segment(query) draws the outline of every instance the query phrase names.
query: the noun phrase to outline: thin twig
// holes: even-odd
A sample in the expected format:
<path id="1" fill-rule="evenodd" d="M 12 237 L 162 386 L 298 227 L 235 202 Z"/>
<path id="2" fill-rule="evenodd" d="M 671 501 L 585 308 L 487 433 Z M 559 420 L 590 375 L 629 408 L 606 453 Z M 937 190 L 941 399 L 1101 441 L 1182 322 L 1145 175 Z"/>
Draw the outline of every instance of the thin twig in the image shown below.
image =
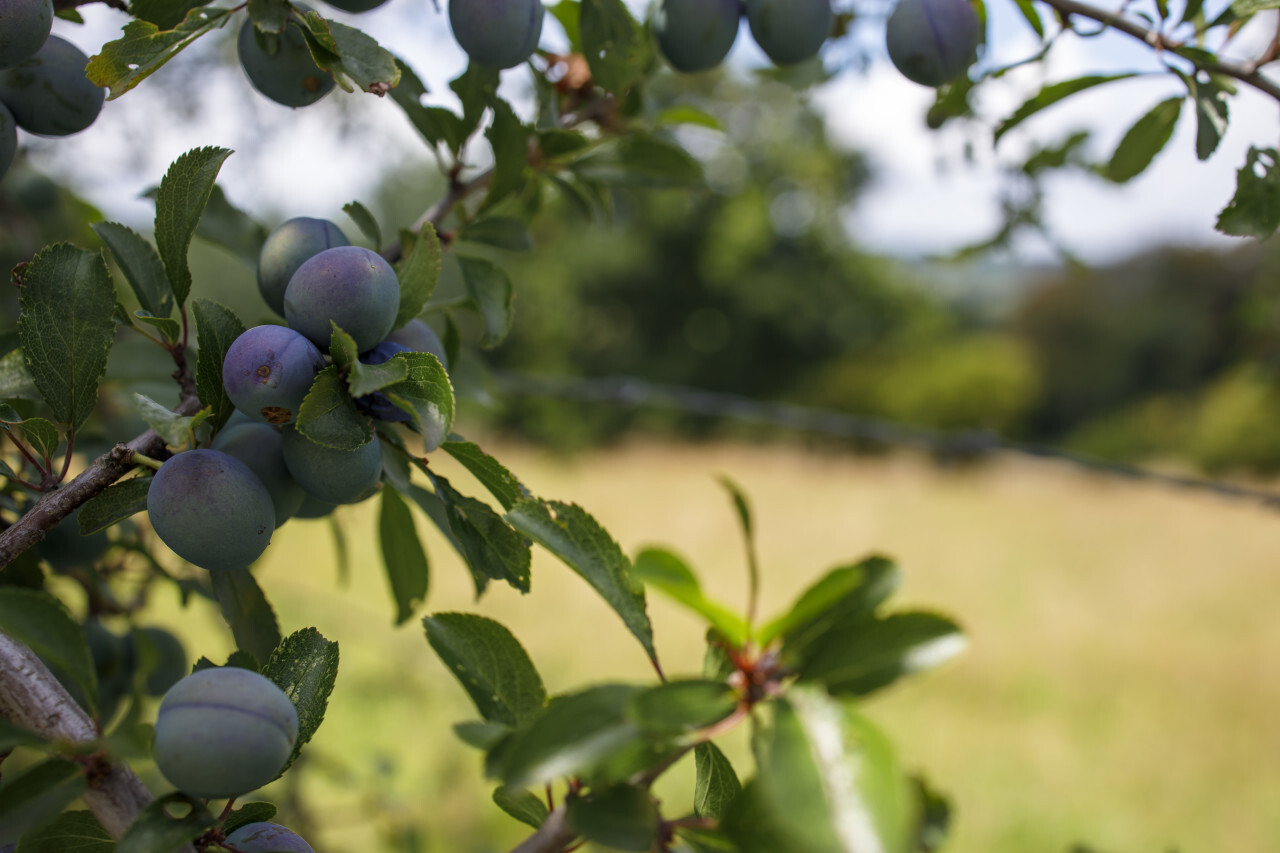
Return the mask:
<path id="1" fill-rule="evenodd" d="M 514 848 L 510 853 L 561 853 L 577 838 L 577 833 L 569 827 L 566 807 L 562 806 L 552 811 L 539 829 Z"/>

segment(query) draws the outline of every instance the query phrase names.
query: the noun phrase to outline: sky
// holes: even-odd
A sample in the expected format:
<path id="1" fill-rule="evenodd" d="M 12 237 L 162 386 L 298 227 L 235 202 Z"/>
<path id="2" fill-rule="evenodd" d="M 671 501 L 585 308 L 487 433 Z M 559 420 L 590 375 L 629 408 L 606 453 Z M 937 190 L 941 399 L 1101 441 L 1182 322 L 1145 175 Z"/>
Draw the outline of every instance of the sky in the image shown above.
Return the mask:
<path id="1" fill-rule="evenodd" d="M 292 111 L 254 93 L 240 74 L 208 74 L 212 60 L 234 58 L 232 32 L 207 35 L 157 74 L 172 86 L 148 86 L 149 81 L 107 105 L 95 126 L 73 138 L 37 141 L 31 148 L 33 162 L 66 178 L 109 217 L 145 227 L 153 210 L 138 194 L 157 182 L 169 162 L 191 147 L 218 145 L 256 154 L 230 158 L 219 177 L 231 200 L 269 223 L 288 216 L 309 215 L 339 220 L 344 202 L 369 196 L 387 167 L 423 161 L 425 149 L 397 107 L 368 95 L 337 92 L 313 107 Z M 1152 52 L 1123 34 L 1063 41 L 1046 67 L 1014 72 L 986 94 L 978 110 L 992 125 L 929 132 L 922 121 L 933 91 L 901 78 L 885 56 L 882 25 L 863 25 L 851 35 L 874 59 L 867 71 L 847 70 L 813 92 L 834 140 L 866 152 L 876 174 L 874 186 L 847 215 L 846 226 L 860 247 L 910 258 L 945 253 L 990 235 L 997 225 L 1002 166 L 1019 160 L 1033 143 L 1049 144 L 1084 126 L 1095 130 L 1091 155 L 1104 161 L 1129 125 L 1160 100 L 1178 94 L 1179 84 L 1166 76 L 1115 83 L 1077 96 L 1028 121 L 992 149 L 989 128 L 1042 85 L 1087 72 L 1159 68 Z M 1238 242 L 1212 230 L 1217 213 L 1232 195 L 1236 173 L 1250 145 L 1275 146 L 1280 140 L 1280 106 L 1246 88 L 1233 104 L 1233 121 L 1217 153 L 1203 164 L 1194 155 L 1195 115 L 1185 109 L 1172 141 L 1147 172 L 1121 188 L 1078 173 L 1053 178 L 1049 185 L 1048 219 L 1066 246 L 1089 261 L 1104 263 L 1161 244 L 1232 246 Z M 427 0 L 393 0 L 360 17 L 329 10 L 325 14 L 361 27 L 414 66 L 443 105 L 452 102 L 446 83 L 465 66 L 465 57 L 451 40 L 446 17 Z M 1010 0 L 989 0 L 988 49 L 981 62 L 994 68 L 1034 54 L 1037 40 Z M 90 54 L 117 35 L 127 17 L 100 4 L 84 5 L 85 27 L 57 20 L 54 30 Z M 727 61 L 744 72 L 766 62 L 744 29 Z M 529 89 L 526 69 L 503 72 L 504 95 L 518 101 Z M 1054 259 L 1048 247 L 1029 240 L 1018 245 L 1018 259 L 1034 262 Z M 549 15 L 542 45 L 554 47 L 562 37 Z M 850 53 L 848 45 L 835 44 L 825 54 L 833 64 Z M 1247 32 L 1238 42 L 1246 53 L 1255 42 Z M 190 109 L 198 97 L 208 109 Z M 629 0 L 640 14 L 645 4 Z"/>

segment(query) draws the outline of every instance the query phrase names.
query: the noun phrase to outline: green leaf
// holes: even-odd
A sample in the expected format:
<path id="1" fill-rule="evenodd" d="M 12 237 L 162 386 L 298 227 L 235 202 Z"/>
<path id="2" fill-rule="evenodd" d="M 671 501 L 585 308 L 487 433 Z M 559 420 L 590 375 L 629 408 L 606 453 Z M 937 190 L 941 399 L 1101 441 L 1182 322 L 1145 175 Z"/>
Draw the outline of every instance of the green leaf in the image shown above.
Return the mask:
<path id="1" fill-rule="evenodd" d="M 806 590 L 788 612 L 773 620 L 761 628 L 757 640 L 764 647 L 779 638 L 785 639 L 784 652 L 799 653 L 814 639 L 835 625 L 870 616 L 898 587 L 901 581 L 901 573 L 893 562 L 883 557 L 871 556 L 854 565 L 834 569 Z"/>
<path id="2" fill-rule="evenodd" d="M 651 850 L 656 840 L 660 814 L 648 791 L 639 787 L 627 785 L 617 785 L 601 790 L 593 790 L 585 796 L 570 798 L 567 803 L 569 825 L 587 839 L 615 850 L 645 852 Z"/>
<path id="3" fill-rule="evenodd" d="M 578 154 L 591 145 L 591 140 L 579 131 L 556 128 L 538 130 L 538 146 L 543 160 L 554 160 L 565 157 Z"/>
<path id="4" fill-rule="evenodd" d="M 666 108 L 657 114 L 654 120 L 655 126 L 660 127 L 678 125 L 695 125 L 714 130 L 723 130 L 721 123 L 716 117 L 690 104 L 679 104 Z"/>
<path id="5" fill-rule="evenodd" d="M 441 448 L 461 464 L 497 499 L 504 510 L 508 510 L 521 500 L 531 496 L 529 492 L 515 476 L 496 460 L 471 442 L 463 440 L 450 440 L 441 444 Z"/>
<path id="6" fill-rule="evenodd" d="M 53 822 L 62 811 L 84 793 L 87 788 L 87 779 L 81 767 L 75 763 L 61 758 L 52 758 L 34 766 L 0 789 L 0 838 L 16 838 L 30 831 L 37 831 Z"/>
<path id="7" fill-rule="evenodd" d="M 995 130 L 993 144 L 997 144 L 1003 135 L 1030 117 L 1050 106 L 1072 95 L 1103 84 L 1136 76 L 1132 73 L 1112 75 L 1098 75 L 1086 76 L 1045 86 L 1035 95 L 1026 101 L 1008 118 L 1003 121 Z"/>
<path id="8" fill-rule="evenodd" d="M 1196 149 L 1198 160 L 1207 160 L 1217 149 L 1222 137 L 1226 132 L 1229 120 L 1229 106 L 1226 89 L 1211 80 L 1203 83 L 1193 82 L 1192 93 L 1195 97 L 1197 120 L 1197 132 Z"/>
<path id="9" fill-rule="evenodd" d="M 607 91 L 620 95 L 642 77 L 652 49 L 641 28 L 632 16 L 623 0 L 582 0 L 579 22 L 583 53 L 587 60 L 595 83 Z"/>
<path id="10" fill-rule="evenodd" d="M 538 796 L 527 790 L 514 790 L 502 785 L 494 790 L 492 797 L 494 802 L 506 813 L 517 820 L 536 829 L 541 827 L 549 815 L 548 807 Z"/>
<path id="11" fill-rule="evenodd" d="M 116 482 L 82 505 L 78 515 L 78 523 L 82 535 L 87 535 L 109 527 L 139 512 L 145 511 L 147 496 L 152 479 L 151 475 L 143 475 Z"/>
<path id="12" fill-rule="evenodd" d="M 221 825 L 224 833 L 229 834 L 239 828 L 254 823 L 271 821 L 277 814 L 277 808 L 272 804 L 264 802 L 254 802 L 244 804 L 231 812 Z"/>
<path id="13" fill-rule="evenodd" d="M 571 51 L 582 52 L 579 24 L 581 4 L 578 0 L 562 0 L 546 10 L 559 21 L 565 31 Z"/>
<path id="14" fill-rule="evenodd" d="M 118 853 L 171 853 L 177 848 L 197 838 L 217 822 L 205 804 L 180 792 L 173 792 L 154 801 L 145 807 L 119 840 Z"/>
<path id="15" fill-rule="evenodd" d="M 132 0 L 129 5 L 129 14 L 136 18 L 153 23 L 162 30 L 172 29 L 184 19 L 191 9 L 206 5 L 209 0 Z"/>
<path id="16" fill-rule="evenodd" d="M 173 312 L 173 291 L 167 279 L 160 257 L 150 243 L 126 226 L 113 222 L 100 222 L 91 226 L 119 265 L 143 309 L 156 318 L 167 318 Z"/>
<path id="17" fill-rule="evenodd" d="M 1251 146 L 1244 167 L 1238 171 L 1236 192 L 1230 203 L 1218 216 L 1216 229 L 1228 235 L 1255 237 L 1260 240 L 1269 238 L 1280 225 L 1280 161 L 1280 151 L 1274 148 L 1259 149 Z"/>
<path id="18" fill-rule="evenodd" d="M 187 253 L 198 223 L 210 198 L 217 175 L 226 158 L 232 153 L 229 149 L 206 147 L 186 152 L 173 162 L 160 184 L 156 197 L 155 237 L 158 251 L 178 305 L 184 305 L 190 292 L 192 280 L 187 258 Z M 196 10 L 193 15 L 201 14 L 204 10 Z"/>
<path id="19" fill-rule="evenodd" d="M 359 354 L 357 346 L 353 338 L 338 326 L 336 321 L 330 320 L 332 328 L 329 349 L 334 365 L 345 371 L 353 365 L 357 363 Z"/>
<path id="20" fill-rule="evenodd" d="M 61 602 L 47 593 L 15 587 L 0 587 L 0 631 L 27 646 L 47 663 L 65 673 L 81 690 L 91 704 L 90 711 L 95 711 L 98 683 L 83 628 L 73 619 Z M 0 833 L 1 838 L 9 833 Z"/>
<path id="21" fill-rule="evenodd" d="M 267 33 L 281 33 L 287 28 L 291 6 L 284 0 L 248 0 L 248 10 L 250 19 L 258 30 Z"/>
<path id="22" fill-rule="evenodd" d="M 512 727 L 503 724 L 475 721 L 455 723 L 453 727 L 456 736 L 466 744 L 475 748 L 487 751 L 497 746 L 511 734 Z"/>
<path id="23" fill-rule="evenodd" d="M 30 418 L 16 423 L 11 422 L 5 426 L 6 431 L 15 426 L 22 437 L 39 458 L 47 460 L 53 456 L 61 441 L 57 427 L 49 421 L 43 418 Z"/>
<path id="24" fill-rule="evenodd" d="M 1031 0 L 1014 0 L 1019 11 L 1031 27 L 1043 41 L 1045 34 L 1044 26 L 1038 11 Z"/>
<path id="25" fill-rule="evenodd" d="M 602 181 L 621 186 L 652 188 L 696 188 L 704 183 L 703 171 L 698 161 L 678 145 L 655 136 L 639 134 L 633 134 L 602 145 L 593 152 L 576 161 L 571 167 L 574 173 L 585 179 Z"/>
<path id="26" fill-rule="evenodd" d="M 333 74 L 335 80 L 345 91 L 351 91 L 352 86 L 377 95 L 385 95 L 400 82 L 400 69 L 394 56 L 361 30 L 323 17 L 314 11 L 309 11 L 300 17 L 302 31 L 317 65 Z"/>
<path id="27" fill-rule="evenodd" d="M 828 696 L 820 690 L 795 688 L 774 703 L 773 724 L 760 729 L 754 743 L 758 772 L 755 779 L 732 804 L 722 824 L 744 853 L 776 852 L 778 838 L 786 839 L 785 848 L 791 853 L 828 853 L 832 851 L 872 850 L 895 851 L 904 849 L 912 821 L 910 791 L 889 741 L 852 707 Z"/>
<path id="28" fill-rule="evenodd" d="M 144 311 L 134 311 L 134 316 L 139 322 L 152 327 L 158 331 L 163 340 L 171 346 L 176 345 L 181 339 L 181 324 L 176 320 L 166 317 L 156 317 Z"/>
<path id="29" fill-rule="evenodd" d="M 0 754 L 4 754 L 19 746 L 46 746 L 46 740 L 37 734 L 14 724 L 0 716 Z"/>
<path id="30" fill-rule="evenodd" d="M 531 129 L 522 123 L 505 100 L 495 99 L 492 106 L 494 113 L 493 120 L 485 134 L 491 145 L 494 157 L 493 174 L 489 189 L 481 209 L 488 209 L 512 193 L 520 190 L 524 183 L 524 177 L 529 158 L 528 142 L 532 133 Z"/>
<path id="31" fill-rule="evenodd" d="M 652 660 L 656 660 L 652 629 L 647 613 L 643 588 L 632 575 L 629 561 L 607 531 L 586 511 L 575 505 L 526 499 L 507 512 L 506 519 L 516 529 L 551 552 L 568 565 L 593 587 L 618 614 L 631 632 L 640 642 Z"/>
<path id="32" fill-rule="evenodd" d="M 190 437 L 193 425 L 198 418 L 203 421 L 204 417 L 199 415 L 190 417 L 179 416 L 147 396 L 134 392 L 134 398 L 140 417 L 165 440 L 166 445 L 179 446 L 186 444 Z"/>
<path id="33" fill-rule="evenodd" d="M 949 619 L 932 613 L 904 612 L 873 620 L 859 620 L 835 626 L 815 641 L 798 662 L 798 671 L 802 681 L 820 681 L 833 694 L 865 695 L 888 685 L 903 676 L 939 665 L 963 651 L 967 644 L 961 628 Z"/>
<path id="34" fill-rule="evenodd" d="M 458 259 L 467 293 L 479 312 L 484 322 L 484 328 L 480 341 L 480 347 L 488 349 L 495 347 L 505 339 L 513 319 L 513 306 L 514 290 L 506 271 L 489 260 L 459 255 Z"/>
<path id="35" fill-rule="evenodd" d="M 509 251 L 526 252 L 533 248 L 532 238 L 525 223 L 515 218 L 498 216 L 491 216 L 474 220 L 463 227 L 460 236 L 461 240 L 482 244 Z"/>
<path id="36" fill-rule="evenodd" d="M 443 143 L 456 155 L 465 140 L 462 121 L 458 116 L 445 108 L 425 106 L 422 102 L 428 90 L 418 77 L 402 60 L 396 59 L 401 74 L 400 83 L 390 93 L 393 100 L 405 113 L 415 128 L 433 147 Z"/>
<path id="37" fill-rule="evenodd" d="M 637 727 L 626 718 L 625 710 L 631 699 L 644 688 L 615 684 L 592 687 L 577 693 L 553 699 L 540 715 L 514 733 L 492 752 L 486 766 L 486 774 L 501 779 L 507 787 L 523 788 L 554 781 L 560 777 L 572 775 L 588 776 L 610 758 L 643 739 Z"/>
<path id="38" fill-rule="evenodd" d="M 444 477 L 429 472 L 437 497 L 444 507 L 448 528 L 459 550 L 471 571 L 478 596 L 485 591 L 488 580 L 504 581 L 522 592 L 528 592 L 530 588 L 531 553 L 529 543 L 486 503 L 459 494 Z"/>
<path id="39" fill-rule="evenodd" d="M 1280 0 L 1234 0 L 1229 7 L 1237 19 L 1245 19 L 1259 12 L 1273 9 L 1280 8 Z"/>
<path id="40" fill-rule="evenodd" d="M 383 363 L 370 365 L 357 361 L 352 363 L 346 377 L 348 390 L 352 398 L 358 398 L 403 381 L 407 378 L 409 372 L 407 363 L 402 359 L 393 358 Z"/>
<path id="41" fill-rule="evenodd" d="M 945 796 L 933 789 L 923 777 L 915 776 L 910 779 L 917 804 L 915 810 L 916 822 L 913 834 L 914 849 L 926 853 L 933 853 L 940 850 L 945 846 L 950 830 L 952 815 L 951 803 Z"/>
<path id="42" fill-rule="evenodd" d="M 374 438 L 375 432 L 370 418 L 358 411 L 336 365 L 331 365 L 320 372 L 300 407 L 296 425 L 297 430 L 313 442 L 330 448 L 352 451 L 367 444 Z"/>
<path id="43" fill-rule="evenodd" d="M 633 577 L 647 588 L 656 589 L 701 616 L 734 646 L 741 646 L 746 640 L 746 619 L 726 606 L 705 597 L 693 572 L 681 558 L 672 552 L 658 548 L 648 548 L 641 551 L 635 558 L 632 570 Z"/>
<path id="44" fill-rule="evenodd" d="M 738 708 L 739 700 L 736 691 L 724 682 L 696 680 L 669 681 L 634 696 L 628 708 L 628 716 L 643 731 L 649 734 L 663 736 L 678 736 L 708 728 L 730 716 Z"/>
<path id="45" fill-rule="evenodd" d="M 228 8 L 194 8 L 173 29 L 161 30 L 156 24 L 143 20 L 131 20 L 124 25 L 122 38 L 105 44 L 101 52 L 91 58 L 86 68 L 86 76 L 95 85 L 109 88 L 108 100 L 119 97 L 136 86 L 201 36 L 226 23 L 235 10 Z"/>
<path id="46" fill-rule="evenodd" d="M 360 201 L 353 201 L 343 206 L 343 209 L 366 237 L 373 243 L 376 251 L 381 251 L 382 237 L 381 230 L 375 217 Z"/>
<path id="47" fill-rule="evenodd" d="M 339 645 L 326 639 L 314 628 L 306 628 L 292 634 L 279 643 L 266 659 L 262 674 L 279 686 L 293 702 L 298 714 L 299 723 L 298 736 L 291 756 L 282 773 L 294 762 L 303 746 L 310 741 L 323 720 L 329 698 L 335 685 L 339 662 Z"/>
<path id="48" fill-rule="evenodd" d="M 112 315 L 116 304 L 113 283 L 102 256 L 62 242 L 42 249 L 22 271 L 19 298 L 18 331 L 27 371 L 57 420 L 76 432 L 94 410 L 99 386 L 116 332 Z"/>
<path id="49" fill-rule="evenodd" d="M 1117 183 L 1127 182 L 1145 170 L 1170 139 L 1181 112 L 1183 99 L 1178 97 L 1168 99 L 1158 104 L 1131 127 L 1119 144 L 1105 170 L 1104 174 L 1110 180 Z"/>
<path id="50" fill-rule="evenodd" d="M 468 65 L 464 73 L 450 82 L 449 86 L 460 99 L 463 109 L 463 115 L 459 130 L 460 138 L 465 141 L 478 127 L 485 110 L 492 105 L 497 96 L 497 88 L 500 77 L 498 70 L 479 65 L 473 62 Z"/>
<path id="51" fill-rule="evenodd" d="M 398 625 L 408 620 L 427 595 L 429 579 L 429 566 L 427 556 L 418 537 L 412 514 L 404 500 L 393 488 L 386 486 L 382 491 L 379 531 L 381 549 L 394 603 L 397 611 L 394 623 Z"/>
<path id="52" fill-rule="evenodd" d="M 434 226 L 428 222 L 423 225 L 409 254 L 396 268 L 401 290 L 400 303 L 393 329 L 398 329 L 419 315 L 435 290 L 440 276 L 442 257 L 442 248 Z"/>
<path id="53" fill-rule="evenodd" d="M 710 742 L 698 744 L 694 751 L 696 770 L 694 802 L 694 812 L 697 817 L 721 820 L 741 791 L 741 785 L 732 765 L 720 749 Z"/>
<path id="54" fill-rule="evenodd" d="M 275 614 L 253 575 L 246 569 L 210 571 L 213 593 L 231 630 L 238 648 L 250 654 L 258 661 L 267 661 L 280 642 L 280 634 Z"/>
<path id="55" fill-rule="evenodd" d="M 15 349 L 0 358 L 0 399 L 40 399 L 34 380 L 27 368 L 24 355 L 21 349 Z"/>
<path id="56" fill-rule="evenodd" d="M 199 345 L 196 368 L 196 386 L 200 403 L 211 410 L 210 422 L 215 429 L 221 428 L 234 411 L 234 407 L 226 393 L 222 380 L 222 367 L 227 352 L 236 339 L 247 330 L 232 310 L 214 301 L 206 299 L 196 299 L 192 306 Z"/>
<path id="57" fill-rule="evenodd" d="M 453 423 L 455 403 L 452 385 L 446 372 L 435 355 L 428 353 L 405 353 L 397 353 L 392 360 L 401 360 L 406 364 L 407 374 L 404 380 L 385 387 L 382 391 L 392 403 L 410 415 L 414 424 L 422 435 L 424 453 L 429 453 L 437 448 L 448 435 Z"/>
<path id="58" fill-rule="evenodd" d="M 423 619 L 428 641 L 447 668 L 460 681 L 485 721 L 516 727 L 531 720 L 542 710 L 546 702 L 546 693 L 537 670 L 518 640 L 500 623 L 474 614 L 440 613 Z"/>
<path id="59" fill-rule="evenodd" d="M 215 184 L 195 232 L 198 237 L 229 250 L 250 268 L 256 269 L 262 245 L 269 232 L 267 228 L 259 223 L 243 211 L 231 204 L 221 189 Z"/>
<path id="60" fill-rule="evenodd" d="M 20 840 L 20 850 L 24 853 L 116 853 L 116 843 L 89 811 L 72 811 L 63 813 L 41 829 L 26 833 Z"/>

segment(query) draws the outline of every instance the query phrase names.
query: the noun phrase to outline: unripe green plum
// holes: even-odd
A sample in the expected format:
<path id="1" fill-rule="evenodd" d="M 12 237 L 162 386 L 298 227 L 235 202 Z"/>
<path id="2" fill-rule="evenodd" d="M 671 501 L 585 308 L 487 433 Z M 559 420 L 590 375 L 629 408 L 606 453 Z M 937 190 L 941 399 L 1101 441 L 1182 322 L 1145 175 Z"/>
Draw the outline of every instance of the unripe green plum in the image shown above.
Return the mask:
<path id="1" fill-rule="evenodd" d="M 974 61 L 981 38 L 981 23 L 972 5 L 966 0 L 900 0 L 886 23 L 886 44 L 891 60 L 900 73 L 914 82 L 931 87 L 941 86 L 961 76 Z"/>
<path id="2" fill-rule="evenodd" d="M 543 23 L 544 9 L 541 0 L 449 0 L 449 19 L 454 38 L 472 61 L 479 65 L 499 69 L 510 68 L 527 60 L 537 47 Z"/>
<path id="3" fill-rule="evenodd" d="M 53 16 L 53 5 L 51 0 L 0 0 L 0 68 L 14 65 L 35 55 L 50 35 Z"/>
<path id="4" fill-rule="evenodd" d="M 738 33 L 741 8 L 739 0 L 661 0 L 653 15 L 653 28 L 659 49 L 674 69 L 687 73 L 704 71 L 718 66 L 728 54 Z"/>
<path id="5" fill-rule="evenodd" d="M 281 434 L 269 424 L 252 422 L 223 428 L 211 442 L 211 448 L 227 453 L 245 463 L 264 485 L 271 496 L 277 529 L 297 513 L 306 497 L 306 492 L 290 475 L 284 463 Z"/>
<path id="6" fill-rule="evenodd" d="M 297 331 L 282 326 L 262 325 L 248 329 L 234 340 L 225 354 L 222 370 L 222 380 L 227 395 L 238 410 L 258 421 L 280 425 L 293 422 L 317 375 L 326 365 L 322 354 L 313 343 Z"/>
<path id="7" fill-rule="evenodd" d="M 398 278 L 389 263 L 375 252 L 361 247 L 348 246 L 327 249 L 305 261 L 293 275 L 285 292 L 284 307 L 288 324 L 323 350 L 328 350 L 334 322 L 354 339 L 358 352 L 366 351 L 381 342 L 392 329 L 399 309 L 400 289 Z"/>
<path id="8" fill-rule="evenodd" d="M 159 696 L 167 692 L 171 687 L 188 674 L 189 666 L 186 650 L 179 639 L 169 631 L 153 626 L 149 626 L 138 629 L 130 638 L 131 643 L 131 653 L 135 659 L 140 657 L 138 649 L 139 645 L 144 643 L 149 646 L 152 653 L 152 661 L 143 686 L 144 692 L 151 696 Z"/>
<path id="9" fill-rule="evenodd" d="M 420 353 L 430 353 L 436 356 L 446 370 L 449 368 L 448 357 L 443 343 L 433 329 L 420 319 L 413 319 L 403 326 L 394 330 L 386 336 L 385 342 L 397 343 L 407 347 L 408 351 Z"/>
<path id="10" fill-rule="evenodd" d="M 320 100 L 334 88 L 335 80 L 330 73 L 321 69 L 314 61 L 301 30 L 291 22 L 282 34 L 259 34 L 251 21 L 246 20 L 239 33 L 237 45 L 241 65 L 254 88 L 268 98 L 282 105 L 295 108 L 308 106 Z M 274 43 L 264 49 L 263 42 Z"/>
<path id="11" fill-rule="evenodd" d="M 84 74 L 89 58 L 71 43 L 57 36 L 50 36 L 34 56 L 0 72 L 0 99 L 8 108 L 19 127 L 32 133 L 50 136 L 66 136 L 82 131 L 93 123 L 101 110 L 105 97 L 105 90 L 91 83 Z"/>
<path id="12" fill-rule="evenodd" d="M 290 473 L 309 495 L 327 503 L 339 504 L 356 503 L 371 495 L 381 476 L 381 449 L 376 439 L 353 451 L 334 449 L 313 442 L 293 427 L 285 427 L 282 431 L 284 459 Z"/>
<path id="13" fill-rule="evenodd" d="M 286 828 L 276 824 L 263 822 L 245 825 L 229 834 L 226 839 L 227 843 L 243 853 L 314 853 L 313 848 L 299 836 Z"/>
<path id="14" fill-rule="evenodd" d="M 273 230 L 264 241 L 260 253 L 257 274 L 259 290 L 269 307 L 279 315 L 284 317 L 284 294 L 290 279 L 302 263 L 320 252 L 330 248 L 350 245 L 350 241 L 337 225 L 327 220 L 304 217 L 298 217 L 286 221 Z"/>
<path id="15" fill-rule="evenodd" d="M 151 482 L 147 498 L 148 515 L 155 532 L 168 547 L 185 560 L 206 569 L 217 570 L 247 567 L 259 557 L 268 545 L 275 526 L 274 511 L 270 494 L 263 484 L 243 462 L 219 450 L 198 449 L 181 453 L 165 461 Z"/>
<path id="16" fill-rule="evenodd" d="M 4 177 L 12 163 L 16 154 L 17 144 L 16 124 L 11 113 L 4 105 L 0 102 L 0 180 Z"/>
<path id="17" fill-rule="evenodd" d="M 275 683 L 253 671 L 232 667 L 203 669 L 182 679 L 166 693 L 158 709 L 152 753 L 158 769 L 170 783 L 193 797 L 208 798 L 238 797 L 273 781 L 280 773 L 291 754 L 298 734 L 298 717 L 292 701 Z"/>
<path id="18" fill-rule="evenodd" d="M 832 32 L 834 18 L 829 0 L 745 0 L 746 13 L 752 37 L 774 64 L 781 66 L 796 64 L 816 56 L 823 43 Z"/>

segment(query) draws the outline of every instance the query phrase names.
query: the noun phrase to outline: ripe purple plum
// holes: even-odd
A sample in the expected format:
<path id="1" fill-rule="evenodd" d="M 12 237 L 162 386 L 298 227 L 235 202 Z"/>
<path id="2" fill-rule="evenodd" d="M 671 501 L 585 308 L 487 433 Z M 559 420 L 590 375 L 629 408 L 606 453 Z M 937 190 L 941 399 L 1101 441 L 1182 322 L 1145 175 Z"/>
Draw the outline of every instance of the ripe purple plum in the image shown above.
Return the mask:
<path id="1" fill-rule="evenodd" d="M 282 326 L 264 325 L 248 329 L 231 344 L 224 358 L 222 376 L 227 395 L 239 411 L 258 421 L 279 425 L 293 422 L 318 372 L 325 367 L 324 357 L 313 343 L 297 331 Z"/>
<path id="2" fill-rule="evenodd" d="M 281 436 L 278 430 L 269 424 L 258 422 L 248 422 L 222 428 L 211 444 L 211 448 L 227 453 L 245 463 L 265 486 L 272 499 L 277 529 L 297 513 L 306 497 L 305 490 L 290 476 L 284 462 Z"/>
<path id="3" fill-rule="evenodd" d="M 724 60 L 736 39 L 741 15 L 740 0 L 660 0 L 653 16 L 653 28 L 659 49 L 672 67 L 681 72 L 690 73 L 708 70 L 717 66 Z"/>
<path id="4" fill-rule="evenodd" d="M 91 83 L 84 74 L 89 58 L 71 43 L 57 36 L 50 36 L 33 56 L 0 72 L 0 100 L 10 111 L 18 127 L 35 134 L 49 136 L 66 136 L 82 131 L 95 121 L 104 103 L 105 90 Z"/>
<path id="5" fill-rule="evenodd" d="M 931 87 L 941 86 L 961 76 L 974 61 L 981 38 L 981 23 L 972 5 L 966 0 L 900 0 L 886 23 L 886 46 L 891 60 L 900 73 L 914 82 Z"/>
<path id="6" fill-rule="evenodd" d="M 829 0 L 745 0 L 746 14 L 753 39 L 775 65 L 783 66 L 796 64 L 816 56 L 823 43 L 832 33 L 834 18 Z"/>
<path id="7" fill-rule="evenodd" d="M 544 9 L 541 0 L 450 0 L 448 13 L 451 28 L 456 40 L 472 61 L 479 65 L 499 69 L 511 68 L 527 60 L 537 47 L 543 25 Z"/>
<path id="8" fill-rule="evenodd" d="M 310 496 L 326 503 L 337 504 L 357 503 L 371 495 L 379 482 L 382 466 L 380 445 L 376 439 L 353 451 L 340 450 L 315 443 L 291 426 L 282 430 L 284 460 L 289 472 Z"/>
<path id="9" fill-rule="evenodd" d="M 400 289 L 398 278 L 389 263 L 375 252 L 361 247 L 345 246 L 327 249 L 306 260 L 293 275 L 286 289 L 284 299 L 285 316 L 289 325 L 324 350 L 328 350 L 334 322 L 354 339 L 358 352 L 368 350 L 383 340 L 391 330 L 399 309 Z"/>
<path id="10" fill-rule="evenodd" d="M 316 64 L 300 28 L 292 21 L 281 34 L 265 34 L 257 32 L 251 21 L 246 20 L 239 33 L 237 44 L 240 63 L 253 87 L 264 96 L 284 106 L 295 108 L 308 106 L 317 102 L 335 87 L 334 77 Z"/>
<path id="11" fill-rule="evenodd" d="M 276 684 L 254 671 L 232 667 L 202 669 L 180 680 L 165 695 L 158 710 L 152 751 L 157 767 L 168 781 L 194 798 L 225 798 L 242 796 L 276 779 L 291 755 L 298 733 L 298 716 L 292 701 Z"/>
<path id="12" fill-rule="evenodd" d="M 0 68 L 15 65 L 35 55 L 50 35 L 54 11 L 52 0 L 0 0 Z"/>
<path id="13" fill-rule="evenodd" d="M 250 824 L 241 827 L 228 835 L 225 841 L 243 853 L 314 853 L 313 848 L 299 836 L 286 828 L 276 824 L 263 822 Z"/>
<path id="14" fill-rule="evenodd" d="M 307 217 L 296 217 L 281 224 L 268 235 L 261 248 L 257 273 L 259 289 L 268 306 L 280 316 L 284 316 L 284 294 L 290 279 L 302 263 L 325 249 L 350 245 L 350 241 L 337 225 L 327 220 Z"/>
<path id="15" fill-rule="evenodd" d="M 191 563 L 210 570 L 221 570 L 247 567 L 261 555 L 269 543 L 275 527 L 274 509 L 269 491 L 247 465 L 227 453 L 210 449 L 197 449 L 178 454 L 165 461 L 151 482 L 147 497 L 148 514 L 156 534 L 176 554 Z"/>

